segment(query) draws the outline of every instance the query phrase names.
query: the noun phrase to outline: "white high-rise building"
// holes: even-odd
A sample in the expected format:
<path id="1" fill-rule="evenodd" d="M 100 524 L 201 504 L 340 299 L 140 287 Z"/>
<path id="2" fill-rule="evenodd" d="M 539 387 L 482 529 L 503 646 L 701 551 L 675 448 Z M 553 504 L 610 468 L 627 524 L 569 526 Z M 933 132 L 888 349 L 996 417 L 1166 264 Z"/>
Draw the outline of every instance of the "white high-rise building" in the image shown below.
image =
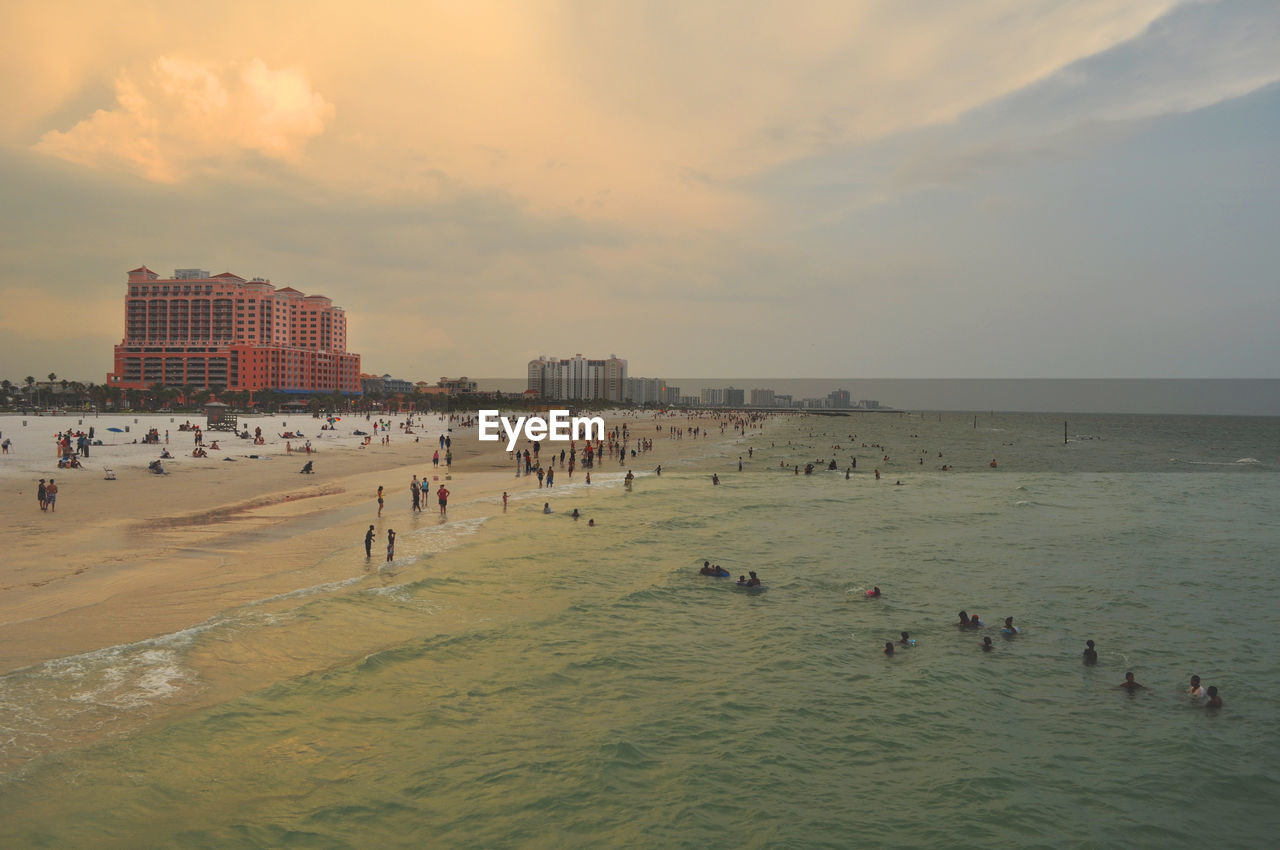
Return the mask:
<path id="1" fill-rule="evenodd" d="M 577 353 L 573 358 L 564 359 L 548 358 L 544 356 L 529 362 L 527 389 L 535 391 L 543 398 L 562 400 L 603 400 L 619 402 L 625 399 L 627 361 L 612 355 L 607 360 L 589 359 Z"/>

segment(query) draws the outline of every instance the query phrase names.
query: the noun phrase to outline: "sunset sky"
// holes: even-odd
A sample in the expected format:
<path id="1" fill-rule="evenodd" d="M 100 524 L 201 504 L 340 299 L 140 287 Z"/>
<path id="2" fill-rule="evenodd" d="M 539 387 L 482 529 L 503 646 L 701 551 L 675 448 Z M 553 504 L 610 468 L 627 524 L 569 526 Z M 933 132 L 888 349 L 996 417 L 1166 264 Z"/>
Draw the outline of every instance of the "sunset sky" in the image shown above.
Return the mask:
<path id="1" fill-rule="evenodd" d="M 178 266 L 230 272 L 329 296 L 350 315 L 350 349 L 363 355 L 363 370 L 412 378 L 522 375 L 530 357 L 619 354 L 635 375 L 946 377 L 1280 377 L 1280 4 L 1272 0 L 975 0 L 971 2 L 599 2 L 76 2 L 8 0 L 0 13 L 0 197 L 4 212 L 0 269 L 0 378 L 58 375 L 102 383 L 122 333 L 126 270 L 145 264 L 167 276 Z"/>

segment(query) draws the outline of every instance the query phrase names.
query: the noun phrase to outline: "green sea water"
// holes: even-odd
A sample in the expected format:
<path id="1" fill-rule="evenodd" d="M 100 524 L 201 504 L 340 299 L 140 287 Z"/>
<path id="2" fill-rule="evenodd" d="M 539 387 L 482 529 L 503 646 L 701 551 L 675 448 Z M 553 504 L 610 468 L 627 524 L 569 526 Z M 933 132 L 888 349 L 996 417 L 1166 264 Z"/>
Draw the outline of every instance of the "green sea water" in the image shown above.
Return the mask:
<path id="1" fill-rule="evenodd" d="M 181 632 L 0 676 L 0 847 L 634 847 L 1271 846 L 1280 826 L 1280 690 L 1277 674 L 1280 423 L 1271 418 L 1072 417 L 1065 445 L 1061 417 L 869 414 L 782 420 L 760 433 L 714 435 L 681 463 L 663 459 L 664 433 L 626 493 L 615 467 L 515 499 L 510 506 L 450 505 L 460 518 L 401 533 L 392 566 L 366 574 L 362 551 L 315 552 L 315 560 L 350 559 L 352 578 L 238 608 Z M 704 558 L 764 579 L 760 594 L 696 573 Z M 1220 688 L 1225 706 L 1213 712 L 1184 696 L 1191 673 Z M 839 470 L 796 475 L 790 465 L 835 458 Z M 882 647 L 906 629 L 917 642 L 887 659 Z M 955 624 L 960 610 L 981 614 L 988 628 L 962 631 Z M 1148 689 L 1133 696 L 1115 688 L 1128 670 Z M 1099 665 L 1080 663 L 1085 639 L 1097 641 Z M 1011 638 L 997 628 L 1007 615 L 1023 630 Z"/>

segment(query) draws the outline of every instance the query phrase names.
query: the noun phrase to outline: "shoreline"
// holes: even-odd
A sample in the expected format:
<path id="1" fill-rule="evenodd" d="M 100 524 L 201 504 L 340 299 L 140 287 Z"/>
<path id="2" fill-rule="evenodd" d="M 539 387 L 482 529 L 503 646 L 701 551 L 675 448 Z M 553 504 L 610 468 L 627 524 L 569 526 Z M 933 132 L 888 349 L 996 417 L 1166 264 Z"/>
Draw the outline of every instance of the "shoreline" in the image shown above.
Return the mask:
<path id="1" fill-rule="evenodd" d="M 430 462 L 446 423 L 433 413 L 412 437 L 401 433 L 394 418 L 390 444 L 361 447 L 349 431 L 314 433 L 323 420 L 293 416 L 255 417 L 240 424 L 275 435 L 288 419 L 312 438 L 313 454 L 285 453 L 285 439 L 270 435 L 266 446 L 252 446 L 227 433 L 205 433 L 206 446 L 218 439 L 235 463 L 181 456 L 195 436 L 170 422 L 168 476 L 149 475 L 145 466 L 164 446 L 127 443 L 91 447 L 85 470 L 55 469 L 52 440 L 54 430 L 93 425 L 100 436 L 110 420 L 128 418 L 132 433 L 181 416 L 35 417 L 48 431 L 47 451 L 33 453 L 34 422 L 18 433 L 12 417 L 0 416 L 0 431 L 19 434 L 13 452 L 0 461 L 0 507 L 11 519 L 11 556 L 0 570 L 0 675 L 58 659 L 180 632 L 229 609 L 299 589 L 299 570 L 309 570 L 307 586 L 356 578 L 379 566 L 387 527 L 437 521 L 435 498 L 428 499 L 419 515 L 410 515 L 409 478 L 415 474 L 450 486 L 450 522 L 501 513 L 501 494 L 538 489 L 535 476 L 513 477 L 513 462 L 501 443 L 480 443 L 473 428 L 453 427 L 454 465 L 449 471 Z M 653 451 L 633 459 L 630 469 L 666 464 L 724 435 L 713 433 L 700 440 L 668 440 L 666 427 L 707 427 L 719 420 L 610 411 L 605 416 L 609 428 L 627 423 L 633 440 L 655 434 Z M 34 478 L 57 478 L 61 488 L 55 514 L 38 511 Z M 367 563 L 360 551 L 366 521 L 375 526 L 374 557 Z M 380 484 L 386 488 L 386 506 L 379 520 L 373 495 Z M 610 477 L 621 467 L 606 460 L 591 472 Z M 558 468 L 559 484 L 581 481 L 586 470 L 578 469 L 573 480 Z M 297 474 L 307 458 L 315 462 L 315 476 Z M 351 417 L 340 424 L 363 429 L 372 422 Z M 350 550 L 351 558 L 315 557 Z M 105 468 L 115 469 L 116 480 L 105 479 Z M 478 504 L 493 504 L 494 511 L 476 510 Z"/>

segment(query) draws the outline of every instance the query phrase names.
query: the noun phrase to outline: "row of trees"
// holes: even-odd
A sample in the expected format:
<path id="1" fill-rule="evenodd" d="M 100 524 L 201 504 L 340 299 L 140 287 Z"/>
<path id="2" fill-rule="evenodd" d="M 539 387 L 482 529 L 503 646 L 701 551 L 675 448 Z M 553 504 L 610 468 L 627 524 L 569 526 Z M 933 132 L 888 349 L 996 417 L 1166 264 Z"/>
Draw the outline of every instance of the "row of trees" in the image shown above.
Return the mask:
<path id="1" fill-rule="evenodd" d="M 275 411 L 298 396 L 272 390 L 228 391 L 218 384 L 206 389 L 193 384 L 176 385 L 153 384 L 144 389 L 129 388 L 59 379 L 51 372 L 45 385 L 37 387 L 37 378 L 28 376 L 16 384 L 7 379 L 0 381 L 0 405 L 32 407 L 53 406 L 65 409 L 127 409 L 145 411 L 168 409 L 198 410 L 211 400 L 218 400 L 236 410 Z M 506 409 L 543 409 L 551 402 L 543 399 L 514 396 L 496 397 L 493 393 L 431 394 L 372 392 L 354 397 L 335 392 L 311 394 L 307 399 L 307 412 L 322 412 L 427 411 L 471 410 L 498 405 Z M 580 411 L 628 405 L 598 400 L 575 400 L 572 405 Z"/>
<path id="2" fill-rule="evenodd" d="M 7 407 L 56 407 L 66 409 L 127 409 L 143 411 L 155 411 L 163 409 L 181 409 L 198 410 L 211 400 L 217 400 L 237 409 L 275 410 L 296 396 L 271 390 L 250 391 L 229 391 L 218 385 L 205 388 L 192 384 L 177 385 L 153 384 L 144 389 L 64 380 L 59 381 L 55 373 L 49 373 L 47 382 L 37 387 L 37 379 L 29 375 L 19 384 L 6 379 L 0 381 L 0 404 Z M 315 412 L 351 410 L 352 400 L 339 392 L 312 395 L 308 400 L 308 409 Z"/>

